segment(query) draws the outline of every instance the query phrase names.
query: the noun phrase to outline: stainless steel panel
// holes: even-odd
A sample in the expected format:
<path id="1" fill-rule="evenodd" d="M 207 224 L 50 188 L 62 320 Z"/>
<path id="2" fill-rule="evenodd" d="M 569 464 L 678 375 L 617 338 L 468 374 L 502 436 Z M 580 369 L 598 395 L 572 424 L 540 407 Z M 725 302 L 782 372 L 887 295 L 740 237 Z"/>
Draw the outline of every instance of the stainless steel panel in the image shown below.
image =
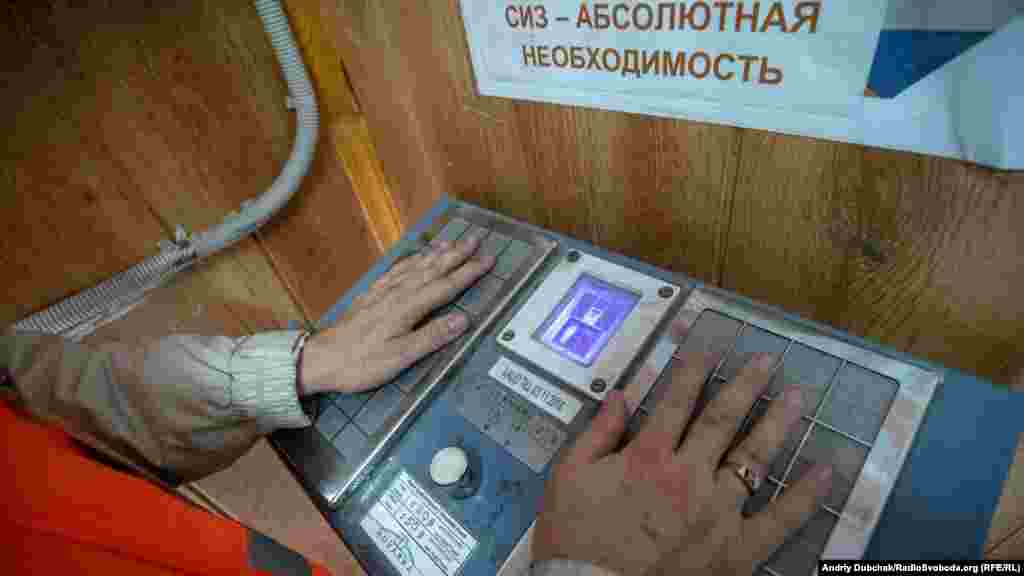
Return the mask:
<path id="1" fill-rule="evenodd" d="M 532 249 L 528 243 L 518 240 L 513 239 L 499 256 L 492 271 L 493 274 L 499 277 L 507 279 L 512 278 L 517 270 L 529 259 Z"/>
<path id="2" fill-rule="evenodd" d="M 544 414 L 527 401 L 490 378 L 480 378 L 473 381 L 463 381 L 456 397 L 458 412 L 482 432 L 500 445 L 514 457 L 529 467 L 535 472 L 540 473 L 565 441 L 567 436 L 563 428 L 552 418 Z"/>
<path id="3" fill-rule="evenodd" d="M 515 335 L 511 340 L 499 339 L 499 344 L 547 371 L 585 395 L 601 401 L 609 391 L 619 385 L 622 376 L 632 365 L 638 354 L 653 337 L 656 329 L 679 299 L 680 288 L 639 272 L 589 254 L 579 253 L 577 258 L 564 257 L 554 265 L 544 280 L 503 329 Z M 636 296 L 639 300 L 611 336 L 601 352 L 590 365 L 585 365 L 558 353 L 541 340 L 537 333 L 582 277 L 588 277 Z"/>
<path id="4" fill-rule="evenodd" d="M 349 424 L 333 439 L 332 444 L 344 458 L 348 462 L 354 464 L 359 462 L 368 455 L 371 447 L 369 439 L 358 427 L 353 424 Z"/>
<path id="5" fill-rule="evenodd" d="M 801 421 L 787 436 L 783 447 L 773 461 L 769 472 L 772 477 L 780 481 L 785 481 L 787 471 L 797 451 L 810 428 L 811 424 L 805 421 Z"/>
<path id="6" fill-rule="evenodd" d="M 842 370 L 829 394 L 821 413 L 821 421 L 869 443 L 873 442 L 881 426 L 898 391 L 898 384 L 893 380 L 871 371 L 857 366 L 847 365 Z"/>
<path id="7" fill-rule="evenodd" d="M 399 375 L 395 383 L 402 392 L 406 394 L 410 394 L 438 360 L 438 356 L 432 355 L 422 359 Z"/>
<path id="8" fill-rule="evenodd" d="M 724 325 L 721 315 L 742 322 L 743 330 L 761 329 L 792 340 L 785 351 L 773 385 L 776 394 L 786 382 L 799 383 L 812 397 L 813 410 L 805 409 L 798 446 L 792 449 L 793 437 L 787 441 L 787 455 L 798 454 L 789 459 L 783 479 L 794 478 L 813 461 L 829 460 L 837 470 L 837 487 L 821 513 L 831 517 L 831 533 L 811 534 L 808 538 L 827 540 L 823 555 L 827 558 L 861 558 L 913 442 L 928 405 L 941 379 L 941 374 L 858 347 L 786 318 L 776 312 L 708 290 L 695 290 L 684 304 L 679 317 L 691 326 L 699 326 L 705 314 L 713 314 L 714 323 Z M 796 576 L 796 572 L 784 573 L 785 565 L 773 564 L 768 568 L 786 576 Z M 780 467 L 777 463 L 772 470 L 773 476 L 779 477 Z M 679 352 L 688 346 L 684 341 Z M 780 484 L 777 493 L 785 488 Z"/>
<path id="9" fill-rule="evenodd" d="M 478 250 L 478 254 L 482 256 L 490 256 L 498 258 L 502 252 L 506 249 L 511 240 L 510 238 L 497 232 L 492 231 L 484 240 Z"/>
<path id="10" fill-rule="evenodd" d="M 759 328 L 749 328 L 744 330 L 734 347 L 732 352 L 725 361 L 719 372 L 724 379 L 732 379 L 750 358 L 754 353 L 769 353 L 779 355 L 785 352 L 789 340 Z"/>
<path id="11" fill-rule="evenodd" d="M 503 284 L 500 292 L 491 302 L 491 306 L 478 316 L 467 334 L 438 353 L 438 360 L 413 388 L 413 393 L 400 399 L 400 411 L 385 419 L 384 426 L 372 440 L 370 453 L 354 470 L 336 483 L 342 488 L 334 495 L 327 495 L 327 501 L 333 506 L 337 506 L 348 492 L 358 486 L 362 480 L 384 456 L 416 416 L 435 395 L 440 385 L 476 339 L 486 332 L 522 286 L 529 281 L 556 247 L 555 243 L 546 237 L 529 231 L 506 219 L 468 207 L 458 207 L 448 214 L 442 225 L 454 219 L 462 219 L 470 223 L 472 228 L 463 234 L 474 234 L 474 228 L 486 229 L 512 238 L 509 247 L 519 241 L 523 248 L 514 260 L 505 259 L 513 277 Z M 506 254 L 502 253 L 498 263 Z"/>
<path id="12" fill-rule="evenodd" d="M 474 317 L 478 317 L 485 314 L 488 310 L 490 306 L 500 295 L 505 282 L 499 278 L 493 275 L 487 275 L 479 280 L 477 283 L 465 292 L 458 302 L 459 307 Z"/>
<path id="13" fill-rule="evenodd" d="M 515 248 L 511 255 L 507 247 L 499 256 L 500 269 L 508 278 L 486 306 L 481 308 L 466 334 L 437 353 L 422 366 L 403 374 L 380 391 L 350 395 L 338 394 L 326 395 L 340 410 L 371 434 L 369 445 L 343 457 L 312 427 L 302 431 L 285 431 L 274 434 L 273 440 L 289 464 L 312 490 L 319 494 L 330 508 L 342 504 L 346 494 L 358 485 L 388 451 L 394 442 L 435 394 L 448 373 L 474 341 L 487 331 L 515 294 L 540 268 L 557 245 L 545 236 L 530 231 L 509 220 L 468 207 L 457 207 L 452 210 L 420 239 L 405 243 L 398 253 L 399 258 L 415 253 L 427 238 L 436 244 L 442 239 L 452 241 L 475 231 L 497 233 L 486 249 L 495 250 L 503 241 L 501 237 L 507 237 Z M 343 453 L 347 444 L 350 424 L 335 437 Z M 351 462 L 355 453 L 366 454 L 361 460 Z"/>
<path id="14" fill-rule="evenodd" d="M 447 223 L 436 235 L 431 241 L 431 244 L 436 244 L 442 241 L 453 242 L 459 239 L 470 226 L 470 223 L 463 219 L 459 218 L 454 218 Z"/>
<path id="15" fill-rule="evenodd" d="M 355 417 L 366 403 L 374 394 L 375 390 L 361 392 L 352 394 L 336 394 L 331 397 L 335 405 L 351 418 Z"/>
<path id="16" fill-rule="evenodd" d="M 536 462 L 542 462 L 541 467 L 556 453 L 566 440 L 566 433 L 553 419 L 539 413 L 535 413 L 530 418 L 527 425 L 527 434 L 531 441 L 530 446 L 531 451 L 530 460 Z"/>
<path id="17" fill-rule="evenodd" d="M 634 435 L 648 417 L 641 407 L 641 403 L 646 401 L 657 382 L 664 380 L 667 375 L 667 370 L 678 347 L 678 335 L 672 326 L 673 322 L 669 322 L 668 328 L 660 333 L 647 355 L 642 360 L 623 390 L 631 417 L 626 435 Z M 499 576 L 515 576 L 527 574 L 531 559 L 531 542 L 535 523 L 529 528 L 497 572 Z"/>
<path id="18" fill-rule="evenodd" d="M 801 389 L 803 402 L 803 415 L 810 416 L 816 412 L 825 392 L 842 363 L 840 359 L 796 342 L 788 351 L 769 389 L 769 394 L 774 395 L 780 394 L 786 385 L 795 385 Z"/>
<path id="19" fill-rule="evenodd" d="M 685 338 L 676 353 L 676 357 L 681 358 L 691 353 L 726 353 L 732 348 L 743 324 L 738 320 L 723 315 L 711 310 L 698 315 L 695 322 L 690 326 Z"/>
<path id="20" fill-rule="evenodd" d="M 349 419 L 336 407 L 327 402 L 327 406 L 322 411 L 316 420 L 315 425 L 316 429 L 326 438 L 330 440 L 348 423 Z"/>
<path id="21" fill-rule="evenodd" d="M 868 448 L 830 430 L 820 427 L 815 427 L 797 458 L 786 479 L 787 484 L 791 484 L 804 475 L 815 462 L 830 462 L 833 466 L 833 487 L 824 504 L 834 510 L 842 510 L 867 458 Z"/>
<path id="22" fill-rule="evenodd" d="M 398 412 L 403 395 L 395 385 L 387 385 L 379 390 L 363 407 L 354 420 L 355 424 L 365 433 L 371 437 L 380 432 L 387 421 Z"/>

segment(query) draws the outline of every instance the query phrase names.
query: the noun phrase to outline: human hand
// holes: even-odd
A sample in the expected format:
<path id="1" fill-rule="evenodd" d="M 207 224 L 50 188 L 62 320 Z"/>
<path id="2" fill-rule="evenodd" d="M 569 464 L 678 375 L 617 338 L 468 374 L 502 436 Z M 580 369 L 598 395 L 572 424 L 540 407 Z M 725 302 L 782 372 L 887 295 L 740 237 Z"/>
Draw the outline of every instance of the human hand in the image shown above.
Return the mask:
<path id="1" fill-rule="evenodd" d="M 430 321 L 421 327 L 416 327 L 431 311 L 449 302 L 483 275 L 494 263 L 493 257 L 474 257 L 481 240 L 481 234 L 472 235 L 455 243 L 444 242 L 401 260 L 371 285 L 367 292 L 355 298 L 351 306 L 333 327 L 312 336 L 307 342 L 302 355 L 298 388 L 300 396 L 324 391 L 357 392 L 380 386 L 418 360 L 457 338 L 468 327 L 468 319 L 461 313 L 455 312 Z"/>
<path id="2" fill-rule="evenodd" d="M 742 509 L 751 492 L 732 464 L 746 465 L 760 478 L 765 478 L 774 455 L 781 449 L 788 430 L 800 419 L 801 394 L 798 388 L 787 388 L 744 440 L 730 450 L 745 415 L 768 385 L 774 357 L 757 356 L 697 415 L 692 414 L 703 384 L 718 361 L 710 356 L 697 354 L 675 362 L 665 396 L 635 438 L 617 452 L 625 432 L 627 408 L 621 392 L 610 392 L 598 415 L 556 466 L 546 489 L 532 544 L 534 561 L 558 558 L 586 561 L 623 574 L 750 574 L 810 518 L 831 487 L 831 469 L 815 467 L 774 502 L 751 517 L 743 517 Z"/>

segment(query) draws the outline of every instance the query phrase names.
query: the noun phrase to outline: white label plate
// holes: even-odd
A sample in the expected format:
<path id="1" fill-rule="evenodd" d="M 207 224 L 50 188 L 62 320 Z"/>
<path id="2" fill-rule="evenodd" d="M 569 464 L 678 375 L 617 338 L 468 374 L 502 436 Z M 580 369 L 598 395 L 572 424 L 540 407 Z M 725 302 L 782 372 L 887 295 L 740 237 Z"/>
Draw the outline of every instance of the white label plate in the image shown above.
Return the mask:
<path id="1" fill-rule="evenodd" d="M 454 576 L 470 556 L 479 542 L 456 521 L 403 469 L 359 524 L 402 576 Z"/>
<path id="2" fill-rule="evenodd" d="M 489 375 L 520 395 L 545 412 L 557 418 L 565 424 L 570 424 L 582 407 L 582 403 L 577 399 L 539 377 L 523 367 L 502 356 L 492 367 L 489 371 Z"/>

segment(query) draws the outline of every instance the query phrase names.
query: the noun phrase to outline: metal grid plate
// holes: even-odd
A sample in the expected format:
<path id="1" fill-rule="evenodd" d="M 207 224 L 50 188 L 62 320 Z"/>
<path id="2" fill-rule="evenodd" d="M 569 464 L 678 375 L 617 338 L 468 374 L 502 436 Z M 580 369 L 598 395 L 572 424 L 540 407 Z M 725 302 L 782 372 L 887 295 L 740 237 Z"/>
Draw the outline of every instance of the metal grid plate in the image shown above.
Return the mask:
<path id="1" fill-rule="evenodd" d="M 467 207 L 457 207 L 438 222 L 419 239 L 400 251 L 399 259 L 406 257 L 429 245 L 435 246 L 442 241 L 452 242 L 471 234 L 482 236 L 480 252 L 497 258 L 492 271 L 463 293 L 456 303 L 436 311 L 431 317 L 438 317 L 457 308 L 470 317 L 470 327 L 466 335 L 399 374 L 393 381 L 378 389 L 356 394 L 325 394 L 317 402 L 315 427 L 276 433 L 273 438 L 299 476 L 318 493 L 330 507 L 339 507 L 346 495 L 386 452 L 434 393 L 437 386 L 474 340 L 482 336 L 512 298 L 540 267 L 556 246 L 553 241 L 497 216 Z"/>
<path id="2" fill-rule="evenodd" d="M 779 313 L 698 288 L 690 293 L 671 325 L 687 329 L 682 337 L 676 335 L 677 328 L 662 331 L 624 390 L 628 405 L 634 408 L 626 436 L 634 435 L 657 406 L 666 391 L 672 363 L 693 351 L 720 351 L 724 357 L 708 380 L 702 395 L 705 403 L 750 354 L 767 351 L 781 356 L 766 394 L 755 403 L 740 433 L 749 431 L 784 387 L 793 383 L 802 389 L 804 401 L 803 418 L 771 466 L 768 481 L 745 505 L 744 513 L 756 513 L 778 496 L 813 463 L 831 461 L 834 467 L 834 486 L 819 512 L 758 571 L 763 576 L 803 576 L 815 573 L 818 558 L 856 559 L 862 556 L 929 403 L 941 379 L 938 374 L 840 341 L 821 332 L 782 317 Z M 525 573 L 530 557 L 531 528 L 498 572 L 502 576 Z M 854 413 L 852 417 L 837 416 L 839 405 Z"/>
<path id="3" fill-rule="evenodd" d="M 762 567 L 762 572 L 776 576 L 800 576 L 814 573 L 818 558 L 853 559 L 862 557 L 940 379 L 940 375 L 841 341 L 757 307 L 704 290 L 693 291 L 677 317 L 690 328 L 675 354 L 678 358 L 693 350 L 713 350 L 725 355 L 705 386 L 703 401 L 708 402 L 753 352 L 771 352 L 780 355 L 768 393 L 757 402 L 743 427 L 748 431 L 786 385 L 798 385 L 804 394 L 803 419 L 771 467 L 767 485 L 746 504 L 746 513 L 755 513 L 776 498 L 814 463 L 830 462 L 834 470 L 834 486 L 818 514 Z M 644 396 L 634 418 L 639 421 L 655 410 L 667 372 L 642 391 L 627 389 L 627 396 Z"/>

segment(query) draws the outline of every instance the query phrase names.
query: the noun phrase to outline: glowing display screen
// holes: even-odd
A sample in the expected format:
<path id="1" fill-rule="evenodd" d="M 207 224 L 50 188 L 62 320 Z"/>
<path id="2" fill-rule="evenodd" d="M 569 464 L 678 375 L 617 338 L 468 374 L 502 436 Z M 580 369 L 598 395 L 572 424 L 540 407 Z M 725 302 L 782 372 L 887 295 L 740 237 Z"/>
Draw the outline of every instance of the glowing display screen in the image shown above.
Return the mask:
<path id="1" fill-rule="evenodd" d="M 561 356 L 586 366 L 591 365 L 639 301 L 639 295 L 624 289 L 605 283 L 590 275 L 582 274 L 566 295 L 541 326 L 537 336 L 542 342 Z"/>

